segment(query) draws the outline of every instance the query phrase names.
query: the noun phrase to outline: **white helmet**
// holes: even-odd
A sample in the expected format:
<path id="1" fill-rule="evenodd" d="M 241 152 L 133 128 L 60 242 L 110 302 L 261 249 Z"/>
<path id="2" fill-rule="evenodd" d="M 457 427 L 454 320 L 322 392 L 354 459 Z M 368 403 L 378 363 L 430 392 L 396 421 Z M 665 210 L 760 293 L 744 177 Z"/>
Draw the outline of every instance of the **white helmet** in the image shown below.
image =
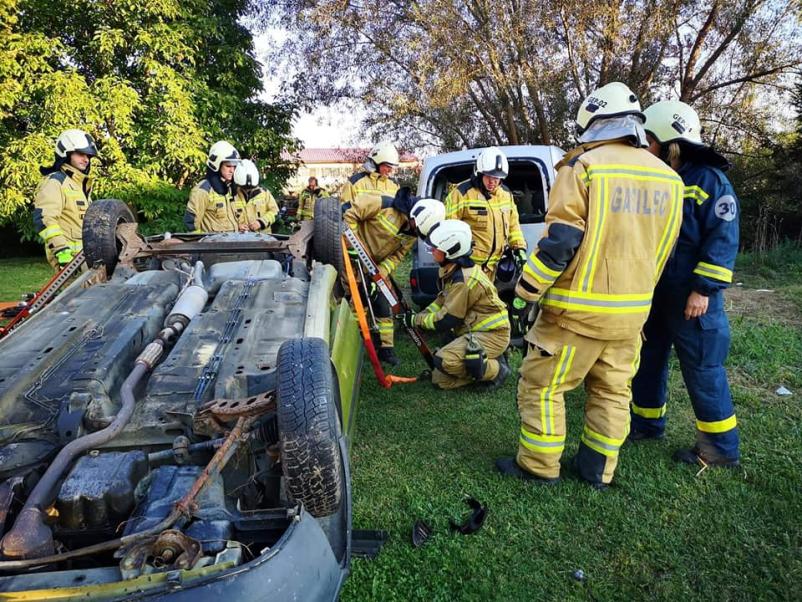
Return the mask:
<path id="1" fill-rule="evenodd" d="M 428 198 L 424 198 L 417 201 L 413 206 L 408 217 L 415 220 L 415 224 L 418 231 L 422 236 L 427 236 L 435 224 L 445 219 L 445 207 L 443 203 L 435 199 Z"/>
<path id="2" fill-rule="evenodd" d="M 612 82 L 592 92 L 581 104 L 577 114 L 576 121 L 580 129 L 580 133 L 585 131 L 591 123 L 597 119 L 615 117 L 627 115 L 635 115 L 644 119 L 640 104 L 636 95 L 624 84 L 620 82 Z"/>
<path id="3" fill-rule="evenodd" d="M 246 159 L 240 161 L 234 172 L 233 179 L 238 186 L 245 187 L 256 187 L 259 183 L 259 172 L 256 165 L 250 160 Z"/>
<path id="4" fill-rule="evenodd" d="M 223 162 L 238 163 L 240 160 L 240 156 L 237 150 L 231 144 L 226 141 L 218 141 L 212 145 L 209 151 L 207 161 L 207 166 L 214 171 L 219 171 L 220 167 Z"/>
<path id="5" fill-rule="evenodd" d="M 448 259 L 455 259 L 467 255 L 471 252 L 472 244 L 472 235 L 470 227 L 464 222 L 460 220 L 448 219 L 439 222 L 432 227 L 429 232 L 428 239 L 431 245 L 444 253 Z"/>
<path id="6" fill-rule="evenodd" d="M 90 156 L 96 156 L 98 152 L 92 136 L 80 129 L 69 129 L 61 133 L 56 140 L 55 147 L 55 153 L 57 157 L 66 158 L 68 153 L 77 151 Z"/>
<path id="7" fill-rule="evenodd" d="M 696 145 L 703 145 L 701 138 L 701 123 L 695 110 L 686 103 L 679 101 L 660 101 L 648 107 L 644 112 L 645 120 L 644 129 L 662 144 L 681 140 Z"/>
<path id="8" fill-rule="evenodd" d="M 509 172 L 509 166 L 507 158 L 498 147 L 492 146 L 485 149 L 477 156 L 475 169 L 476 173 L 499 178 L 506 178 Z"/>
<path id="9" fill-rule="evenodd" d="M 393 143 L 389 142 L 382 142 L 373 147 L 368 156 L 368 157 L 377 167 L 384 162 L 395 167 L 399 165 L 399 154 L 397 149 Z"/>

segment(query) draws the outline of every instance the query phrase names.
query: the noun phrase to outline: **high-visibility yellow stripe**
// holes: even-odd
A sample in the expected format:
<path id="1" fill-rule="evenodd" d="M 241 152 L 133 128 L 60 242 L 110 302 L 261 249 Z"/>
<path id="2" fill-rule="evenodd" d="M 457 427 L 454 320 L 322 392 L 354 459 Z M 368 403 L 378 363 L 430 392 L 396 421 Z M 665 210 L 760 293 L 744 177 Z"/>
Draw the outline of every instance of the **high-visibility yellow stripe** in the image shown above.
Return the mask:
<path id="1" fill-rule="evenodd" d="M 634 294 L 624 294 L 620 295 L 597 293 L 586 293 L 557 288 L 550 288 L 542 298 L 543 305 L 592 313 L 625 314 L 644 313 L 650 309 L 652 293 Z"/>
<path id="2" fill-rule="evenodd" d="M 386 273 L 390 274 L 396 269 L 397 265 L 394 261 L 388 259 L 384 259 L 378 266 L 383 269 Z"/>
<path id="3" fill-rule="evenodd" d="M 734 414 L 724 420 L 709 422 L 702 421 L 697 419 L 696 424 L 698 430 L 707 433 L 722 433 L 731 430 L 737 426 L 736 416 Z"/>
<path id="4" fill-rule="evenodd" d="M 485 318 L 481 321 L 471 327 L 471 332 L 484 331 L 488 331 L 505 327 L 509 327 L 509 318 L 506 310 L 502 310 Z"/>
<path id="5" fill-rule="evenodd" d="M 694 273 L 707 277 L 709 277 L 724 282 L 731 283 L 733 278 L 733 272 L 725 267 L 707 263 L 700 261 L 694 270 Z"/>
<path id="6" fill-rule="evenodd" d="M 377 327 L 379 332 L 391 332 L 394 330 L 394 326 L 392 322 L 381 321 L 377 321 Z"/>
<path id="7" fill-rule="evenodd" d="M 514 244 L 526 241 L 523 235 L 520 231 L 512 231 L 509 236 L 508 243 Z"/>
<path id="8" fill-rule="evenodd" d="M 681 181 L 678 175 L 672 170 L 665 170 L 657 168 L 632 165 L 622 164 L 608 164 L 604 165 L 596 165 L 588 167 L 587 171 L 592 180 L 595 175 L 614 176 L 621 176 L 642 181 Z"/>
<path id="9" fill-rule="evenodd" d="M 425 311 L 429 313 L 436 313 L 441 309 L 441 305 L 435 302 L 433 302 L 427 307 Z"/>
<path id="10" fill-rule="evenodd" d="M 620 448 L 624 441 L 624 438 L 618 439 L 606 436 L 594 431 L 585 425 L 583 432 L 580 439 L 585 445 L 606 456 L 611 457 L 617 456 Z"/>
<path id="11" fill-rule="evenodd" d="M 667 410 L 667 405 L 665 404 L 657 408 L 648 408 L 639 406 L 634 403 L 631 403 L 632 412 L 637 415 L 647 419 L 658 419 L 664 416 Z"/>
<path id="12" fill-rule="evenodd" d="M 679 186 L 672 188 L 672 195 L 675 199 L 673 210 L 665 227 L 658 245 L 658 250 L 656 266 L 655 281 L 662 272 L 665 263 L 673 246 L 669 241 L 674 241 L 681 223 L 682 207 L 679 196 Z"/>
<path id="13" fill-rule="evenodd" d="M 57 236 L 64 236 L 63 231 L 59 224 L 55 224 L 45 228 L 39 232 L 39 236 L 46 242 L 53 238 Z"/>
<path id="14" fill-rule="evenodd" d="M 605 210 L 606 200 L 606 179 L 602 178 L 600 185 L 596 187 L 596 194 L 594 202 L 598 210 L 596 218 L 593 223 L 593 228 L 590 239 L 591 243 L 589 252 L 584 261 L 580 274 L 580 289 L 585 292 L 590 291 L 588 287 L 591 268 L 596 258 L 600 237 L 602 222 L 602 218 Z"/>
<path id="15" fill-rule="evenodd" d="M 543 432 L 548 435 L 554 433 L 553 396 L 557 386 L 563 384 L 572 364 L 576 349 L 574 346 L 566 345 L 563 348 L 559 359 L 555 367 L 550 384 L 541 391 L 540 401 L 541 403 L 541 424 Z"/>
<path id="16" fill-rule="evenodd" d="M 398 234 L 399 230 L 398 226 L 391 222 L 384 214 L 380 213 L 376 218 L 379 224 L 388 232 L 394 236 Z"/>
<path id="17" fill-rule="evenodd" d="M 709 194 L 700 187 L 696 185 L 689 186 L 684 186 L 684 197 L 695 199 L 698 205 L 704 204 L 702 203 L 709 198 Z"/>
<path id="18" fill-rule="evenodd" d="M 584 284 L 583 290 L 588 292 L 592 291 L 593 284 L 598 266 L 600 262 L 598 255 L 600 251 L 602 235 L 606 221 L 609 212 L 607 208 L 608 198 L 608 181 L 605 177 L 601 183 L 601 194 L 602 202 L 601 206 L 600 223 L 597 232 L 597 239 L 594 245 L 594 252 L 591 263 L 590 272 L 588 276 L 588 280 Z"/>
<path id="19" fill-rule="evenodd" d="M 556 454 L 560 454 L 564 450 L 565 444 L 565 435 L 542 435 L 533 433 L 522 427 L 519 439 L 520 443 L 525 447 L 530 450 L 537 453 Z"/>
<path id="20" fill-rule="evenodd" d="M 429 330 L 434 330 L 435 326 L 434 325 L 436 313 L 429 313 L 423 317 L 423 327 Z"/>
<path id="21" fill-rule="evenodd" d="M 561 272 L 548 267 L 536 256 L 536 251 L 531 253 L 526 264 L 524 266 L 524 272 L 533 278 L 538 282 L 542 284 L 552 284 L 561 273 Z"/>

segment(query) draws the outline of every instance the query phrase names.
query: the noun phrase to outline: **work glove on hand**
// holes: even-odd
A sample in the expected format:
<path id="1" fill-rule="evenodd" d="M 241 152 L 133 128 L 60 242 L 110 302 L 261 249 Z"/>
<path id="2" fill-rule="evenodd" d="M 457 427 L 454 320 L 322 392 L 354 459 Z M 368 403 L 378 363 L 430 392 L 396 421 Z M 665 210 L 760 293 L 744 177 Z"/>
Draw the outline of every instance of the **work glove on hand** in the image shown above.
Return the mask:
<path id="1" fill-rule="evenodd" d="M 68 248 L 63 248 L 56 251 L 55 256 L 57 261 L 60 266 L 64 266 L 72 261 L 74 257 L 74 253 L 72 249 Z"/>
<path id="2" fill-rule="evenodd" d="M 415 328 L 415 314 L 412 310 L 408 310 L 405 312 L 400 313 L 395 316 L 397 320 L 407 328 Z"/>
<path id="3" fill-rule="evenodd" d="M 513 253 L 517 266 L 520 270 L 527 261 L 527 253 L 526 249 L 517 249 L 513 251 Z"/>
<path id="4" fill-rule="evenodd" d="M 519 297 L 515 297 L 512 303 L 512 307 L 519 312 L 525 309 L 527 305 L 527 301 Z"/>

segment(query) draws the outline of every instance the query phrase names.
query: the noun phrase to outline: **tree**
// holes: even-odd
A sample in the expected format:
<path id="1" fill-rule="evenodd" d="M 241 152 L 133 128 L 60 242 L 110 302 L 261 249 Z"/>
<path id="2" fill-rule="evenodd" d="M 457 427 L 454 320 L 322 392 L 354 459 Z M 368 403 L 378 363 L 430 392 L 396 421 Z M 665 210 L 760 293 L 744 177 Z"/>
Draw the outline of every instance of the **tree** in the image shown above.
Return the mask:
<path id="1" fill-rule="evenodd" d="M 571 137 L 573 112 L 578 101 L 597 86 L 616 80 L 627 82 L 646 104 L 661 98 L 682 98 L 698 108 L 717 140 L 728 143 L 744 136 L 765 139 L 779 103 L 765 106 L 761 92 L 770 86 L 787 89 L 787 75 L 802 64 L 799 0 L 620 0 L 606 3 L 565 0 L 538 2 L 523 0 L 388 0 L 376 11 L 375 4 L 354 0 L 288 0 L 260 3 L 261 16 L 290 29 L 293 35 L 273 50 L 274 65 L 296 64 L 298 75 L 287 91 L 291 98 L 310 103 L 331 103 L 341 98 L 361 101 L 369 111 L 366 126 L 376 135 L 389 135 L 410 145 L 427 143 L 450 149 L 488 144 L 553 143 L 566 145 Z"/>
<path id="2" fill-rule="evenodd" d="M 158 2 L 74 0 L 67 5 L 36 0 L 0 0 L 0 146 L 5 154 L 0 165 L 0 224 L 15 219 L 23 226 L 29 223 L 30 202 L 38 177 L 38 166 L 52 161 L 54 139 L 61 130 L 76 126 L 91 132 L 98 142 L 102 158 L 95 198 L 112 194 L 134 203 L 150 219 L 168 217 L 179 225 L 186 195 L 181 190 L 202 174 L 206 151 L 213 140 L 228 139 L 267 171 L 267 185 L 281 185 L 292 169 L 280 159 L 281 150 L 294 147 L 290 126 L 295 110 L 290 104 L 269 105 L 261 100 L 261 67 L 254 56 L 252 34 L 239 22 L 250 6 L 248 0 L 165 0 Z"/>

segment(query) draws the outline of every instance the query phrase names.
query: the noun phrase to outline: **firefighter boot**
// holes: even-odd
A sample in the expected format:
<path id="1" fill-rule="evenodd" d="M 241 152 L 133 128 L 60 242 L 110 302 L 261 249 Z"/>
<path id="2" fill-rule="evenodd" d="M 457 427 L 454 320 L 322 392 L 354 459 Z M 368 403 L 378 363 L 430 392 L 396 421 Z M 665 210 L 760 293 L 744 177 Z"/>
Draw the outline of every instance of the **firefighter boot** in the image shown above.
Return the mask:
<path id="1" fill-rule="evenodd" d="M 398 366 L 400 364 L 400 360 L 396 355 L 393 347 L 385 347 L 383 346 L 379 348 L 377 355 L 380 361 L 389 365 L 392 367 Z"/>
<path id="2" fill-rule="evenodd" d="M 527 481 L 543 485 L 554 485 L 559 482 L 560 478 L 546 478 L 535 475 L 520 467 L 514 457 L 504 457 L 496 460 L 495 464 L 497 471 L 506 476 L 512 476 Z"/>

